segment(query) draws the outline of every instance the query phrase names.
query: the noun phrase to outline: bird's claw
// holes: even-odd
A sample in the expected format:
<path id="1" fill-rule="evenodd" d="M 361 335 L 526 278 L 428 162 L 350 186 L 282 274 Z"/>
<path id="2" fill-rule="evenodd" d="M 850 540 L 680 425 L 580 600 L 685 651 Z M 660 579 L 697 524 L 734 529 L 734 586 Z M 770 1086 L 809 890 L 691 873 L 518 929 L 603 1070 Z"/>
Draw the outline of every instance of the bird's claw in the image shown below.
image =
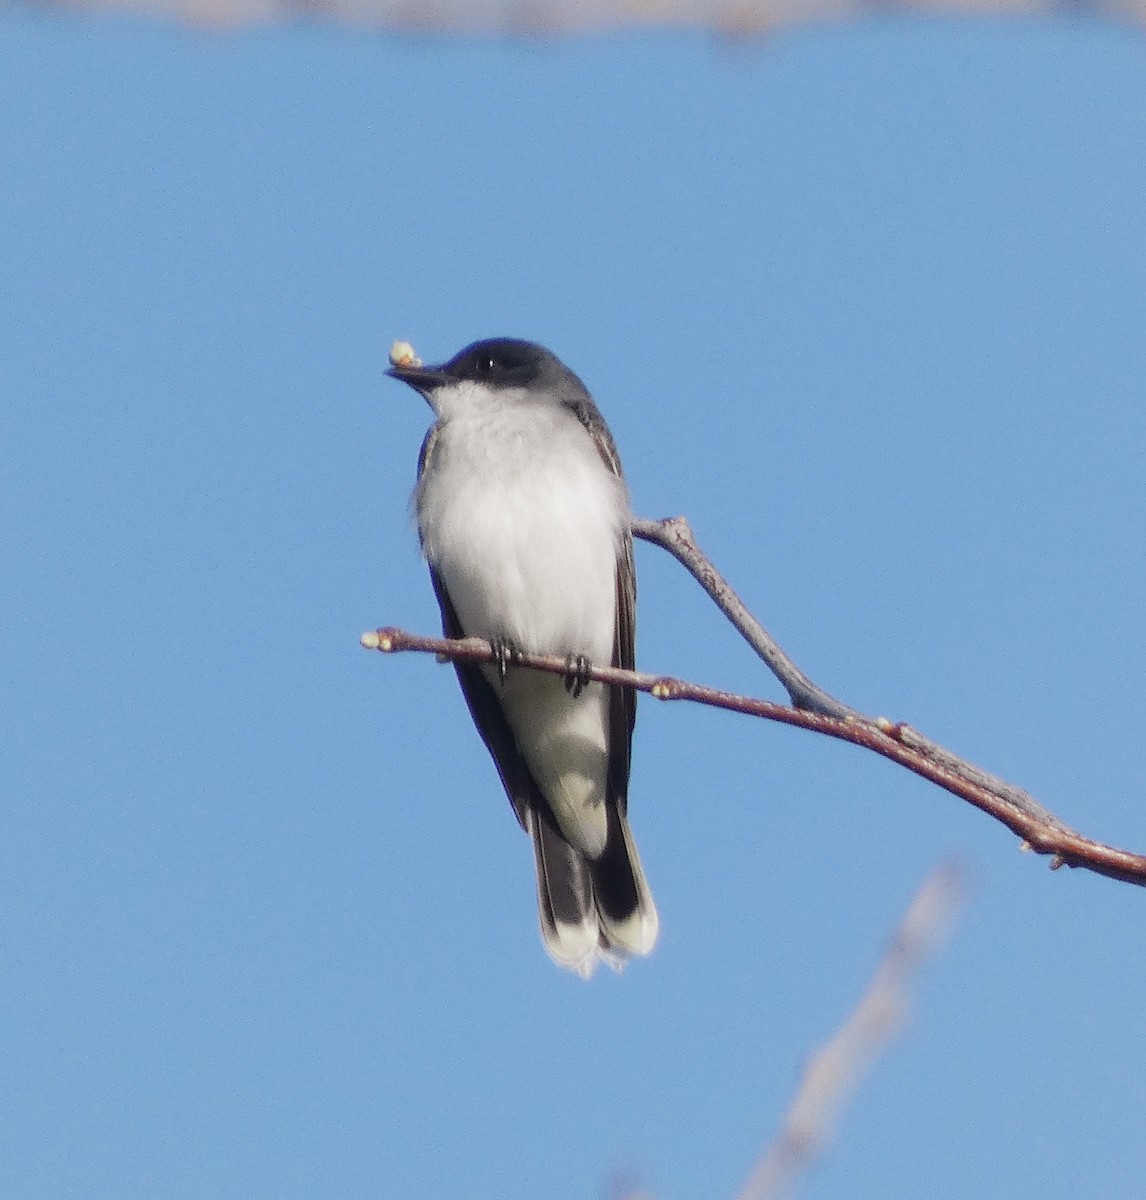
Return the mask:
<path id="1" fill-rule="evenodd" d="M 490 643 L 493 655 L 492 662 L 496 667 L 500 681 L 503 685 L 508 669 L 520 656 L 520 652 L 517 648 L 508 638 L 500 637 L 490 638 Z"/>
<path id="2" fill-rule="evenodd" d="M 566 658 L 566 672 L 564 676 L 564 686 L 574 699 L 578 698 L 586 686 L 591 680 L 591 664 L 588 658 L 583 655 L 571 655 Z"/>

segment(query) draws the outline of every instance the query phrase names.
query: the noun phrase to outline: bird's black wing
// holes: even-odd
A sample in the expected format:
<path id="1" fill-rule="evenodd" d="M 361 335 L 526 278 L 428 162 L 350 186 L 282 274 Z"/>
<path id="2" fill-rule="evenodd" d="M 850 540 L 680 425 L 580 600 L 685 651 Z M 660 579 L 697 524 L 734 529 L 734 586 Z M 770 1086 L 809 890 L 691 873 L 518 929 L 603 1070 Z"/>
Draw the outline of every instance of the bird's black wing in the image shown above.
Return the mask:
<path id="1" fill-rule="evenodd" d="M 636 693 L 632 689 L 613 687 L 610 691 L 610 756 L 608 773 L 610 797 L 623 814 L 626 810 L 631 757 L 631 745 L 636 713 Z M 635 670 L 636 578 L 631 534 L 626 527 L 619 546 L 616 573 L 616 602 L 615 633 L 612 666 Z M 590 400 L 573 403 L 573 410 L 590 435 L 601 458 L 623 486 L 624 476 L 614 441 L 597 408 Z"/>

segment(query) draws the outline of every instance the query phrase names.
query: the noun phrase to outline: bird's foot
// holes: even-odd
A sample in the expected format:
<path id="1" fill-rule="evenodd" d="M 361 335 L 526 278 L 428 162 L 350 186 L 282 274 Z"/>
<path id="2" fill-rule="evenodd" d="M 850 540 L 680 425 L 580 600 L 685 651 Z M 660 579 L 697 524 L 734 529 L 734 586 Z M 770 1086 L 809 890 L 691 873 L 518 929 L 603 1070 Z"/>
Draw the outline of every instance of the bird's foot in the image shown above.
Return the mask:
<path id="1" fill-rule="evenodd" d="M 578 698 L 586 686 L 591 680 L 591 664 L 588 658 L 583 655 L 571 655 L 566 658 L 566 671 L 564 677 L 564 686 L 574 699 Z"/>
<path id="2" fill-rule="evenodd" d="M 507 638 L 498 636 L 490 639 L 490 643 L 493 653 L 492 663 L 496 666 L 500 682 L 504 684 L 508 668 L 519 660 L 521 652 L 515 644 Z"/>

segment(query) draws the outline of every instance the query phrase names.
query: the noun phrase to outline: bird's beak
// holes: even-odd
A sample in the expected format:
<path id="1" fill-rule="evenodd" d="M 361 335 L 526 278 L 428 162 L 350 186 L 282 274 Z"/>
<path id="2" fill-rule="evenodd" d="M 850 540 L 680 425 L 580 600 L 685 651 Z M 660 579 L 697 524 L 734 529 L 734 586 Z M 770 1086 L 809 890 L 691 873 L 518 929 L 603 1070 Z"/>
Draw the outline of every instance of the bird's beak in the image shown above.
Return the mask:
<path id="1" fill-rule="evenodd" d="M 392 366 L 385 373 L 391 377 L 406 383 L 424 396 L 449 382 L 449 378 L 440 367 L 410 366 Z"/>

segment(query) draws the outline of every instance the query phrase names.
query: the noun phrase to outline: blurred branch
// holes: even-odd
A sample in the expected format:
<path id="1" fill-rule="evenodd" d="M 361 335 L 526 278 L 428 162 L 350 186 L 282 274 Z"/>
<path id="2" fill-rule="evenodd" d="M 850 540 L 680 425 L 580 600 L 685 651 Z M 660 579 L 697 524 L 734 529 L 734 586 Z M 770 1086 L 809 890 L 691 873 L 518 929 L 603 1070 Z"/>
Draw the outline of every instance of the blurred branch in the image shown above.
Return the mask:
<path id="1" fill-rule="evenodd" d="M 737 1200 L 776 1200 L 788 1190 L 799 1172 L 806 1171 L 828 1140 L 840 1110 L 864 1074 L 902 1028 L 909 1011 L 911 985 L 925 959 L 935 952 L 965 889 L 964 871 L 958 862 L 948 861 L 933 869 L 918 890 L 888 946 L 862 999 L 833 1036 L 810 1057 L 800 1086 L 788 1110 L 781 1131 L 759 1161 Z"/>
<path id="2" fill-rule="evenodd" d="M 890 759 L 989 814 L 1024 839 L 1023 848 L 1052 856 L 1051 866 L 1074 866 L 1126 882 L 1146 886 L 1146 857 L 1099 843 L 1076 832 L 1023 791 L 973 765 L 904 724 L 865 716 L 831 697 L 801 673 L 750 613 L 698 547 L 683 517 L 656 522 L 634 519 L 633 534 L 666 548 L 685 565 L 788 690 L 792 706 L 720 690 L 673 678 L 606 666 L 591 666 L 587 677 L 606 684 L 632 688 L 662 700 L 687 700 L 803 728 L 858 745 Z M 389 626 L 362 635 L 363 646 L 385 652 L 416 651 L 437 654 L 442 660 L 488 663 L 494 658 L 489 643 L 477 637 L 457 640 L 419 636 Z M 514 665 L 561 675 L 569 674 L 569 663 L 562 657 L 522 653 L 514 658 Z"/>
<path id="3" fill-rule="evenodd" d="M 854 19 L 882 9 L 856 0 L 633 0 L 524 0 L 506 3 L 495 0 L 279 0 L 67 0 L 30 0 L 30 6 L 60 11 L 131 13 L 176 20 L 212 30 L 275 22 L 327 22 L 381 30 L 437 36 L 497 34 L 521 37 L 559 37 L 631 29 L 695 28 L 731 38 L 746 38 L 802 23 Z M 945 16 L 1060 16 L 1075 9 L 1086 16 L 1105 15 L 1118 20 L 1141 22 L 1146 15 L 1146 0 L 901 0 L 894 11 Z"/>

